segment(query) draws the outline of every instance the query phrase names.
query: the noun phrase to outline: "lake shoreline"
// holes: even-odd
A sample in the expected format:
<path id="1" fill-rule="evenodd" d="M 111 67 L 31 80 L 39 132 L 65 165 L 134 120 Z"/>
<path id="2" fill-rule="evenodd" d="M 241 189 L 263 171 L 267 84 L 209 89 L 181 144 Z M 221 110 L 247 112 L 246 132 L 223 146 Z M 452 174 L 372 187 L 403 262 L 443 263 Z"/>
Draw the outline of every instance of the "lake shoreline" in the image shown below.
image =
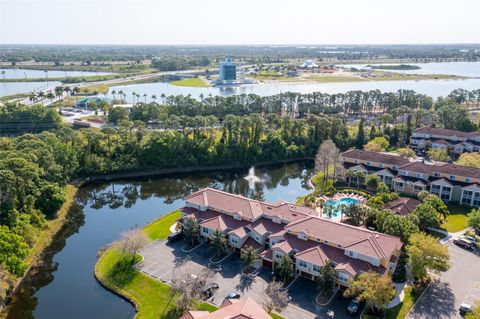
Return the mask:
<path id="1" fill-rule="evenodd" d="M 304 157 L 302 158 L 295 158 L 282 160 L 257 162 L 248 164 L 246 163 L 228 164 L 224 165 L 200 166 L 193 166 L 173 168 L 156 169 L 154 168 L 147 168 L 122 172 L 109 173 L 94 175 L 89 175 L 84 177 L 80 177 L 72 181 L 73 184 L 80 188 L 81 187 L 100 182 L 120 180 L 128 178 L 133 178 L 160 177 L 175 174 L 180 174 L 197 173 L 219 171 L 226 171 L 236 169 L 245 169 L 254 166 L 264 166 L 280 164 L 286 164 L 298 162 L 314 160 L 314 157 Z"/>

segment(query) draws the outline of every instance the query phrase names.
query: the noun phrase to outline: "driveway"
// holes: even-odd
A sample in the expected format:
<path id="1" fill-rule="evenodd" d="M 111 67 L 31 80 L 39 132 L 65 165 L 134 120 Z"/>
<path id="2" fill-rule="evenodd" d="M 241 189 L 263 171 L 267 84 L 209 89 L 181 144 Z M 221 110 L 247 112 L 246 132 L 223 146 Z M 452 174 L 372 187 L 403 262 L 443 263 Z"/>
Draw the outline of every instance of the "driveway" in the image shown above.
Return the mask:
<path id="1" fill-rule="evenodd" d="M 464 302 L 471 303 L 480 299 L 480 252 L 478 249 L 471 251 L 458 247 L 452 243 L 448 243 L 451 266 L 449 270 L 440 274 L 439 278 L 434 281 L 415 306 L 408 317 L 412 319 L 429 318 L 462 318 L 458 312 L 460 304 Z"/>

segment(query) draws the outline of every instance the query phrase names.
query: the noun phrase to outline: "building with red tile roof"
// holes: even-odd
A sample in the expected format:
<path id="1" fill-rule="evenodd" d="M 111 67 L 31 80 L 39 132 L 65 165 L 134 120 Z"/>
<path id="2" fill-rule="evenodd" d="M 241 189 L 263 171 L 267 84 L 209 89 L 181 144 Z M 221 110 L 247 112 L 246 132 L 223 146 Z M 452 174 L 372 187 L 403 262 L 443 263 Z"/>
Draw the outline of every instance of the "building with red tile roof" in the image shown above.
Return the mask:
<path id="1" fill-rule="evenodd" d="M 221 305 L 219 309 L 213 312 L 203 311 L 189 311 L 179 319 L 271 319 L 271 316 L 259 305 L 251 298 L 247 298 L 245 299 L 231 299 L 227 300 Z"/>
<path id="2" fill-rule="evenodd" d="M 207 239 L 216 231 L 220 231 L 227 237 L 230 250 L 239 251 L 251 246 L 260 252 L 263 266 L 271 268 L 286 254 L 295 259 L 296 273 L 311 279 L 319 275 L 319 269 L 329 261 L 333 263 L 337 272 L 338 285 L 348 285 L 349 279 L 362 271 L 372 270 L 382 273 L 394 271 L 402 243 L 399 238 L 372 231 L 364 228 L 351 226 L 320 217 L 314 209 L 283 202 L 272 204 L 258 201 L 208 188 L 199 191 L 185 198 L 186 206 L 182 209 L 184 222 L 190 217 L 199 220 L 201 237 Z M 255 213 L 247 212 L 248 207 L 254 207 Z M 217 201 L 228 201 L 227 205 Z"/>

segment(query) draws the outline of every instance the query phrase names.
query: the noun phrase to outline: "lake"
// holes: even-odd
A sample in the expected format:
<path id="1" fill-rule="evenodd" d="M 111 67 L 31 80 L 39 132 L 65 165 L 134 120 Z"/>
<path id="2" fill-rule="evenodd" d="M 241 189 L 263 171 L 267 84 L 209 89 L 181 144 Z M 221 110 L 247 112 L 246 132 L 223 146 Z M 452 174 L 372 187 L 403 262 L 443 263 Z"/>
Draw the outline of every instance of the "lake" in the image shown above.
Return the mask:
<path id="1" fill-rule="evenodd" d="M 54 88 L 56 86 L 61 85 L 61 83 L 56 81 L 50 81 L 48 82 L 0 82 L 0 97 L 10 95 L 22 93 L 36 92 Z"/>
<path id="2" fill-rule="evenodd" d="M 230 87 L 217 87 L 205 88 L 176 86 L 165 83 L 150 83 L 126 85 L 111 87 L 109 92 L 122 90 L 127 95 L 126 99 L 129 103 L 133 103 L 132 93 L 135 92 L 141 96 L 147 94 L 147 101 L 151 101 L 151 96 L 155 94 L 158 101 L 162 93 L 167 96 L 174 95 L 190 95 L 199 100 L 201 95 L 206 96 L 210 95 L 215 96 L 229 96 L 241 94 L 256 94 L 260 96 L 269 96 L 287 92 L 292 92 L 305 94 L 315 92 L 319 92 L 332 94 L 337 93 L 343 93 L 354 90 L 368 91 L 378 89 L 383 92 L 395 92 L 401 89 L 407 89 L 414 90 L 418 93 L 425 94 L 436 98 L 440 96 L 445 96 L 455 89 L 462 88 L 468 90 L 480 89 L 480 79 L 468 79 L 466 80 L 433 80 L 411 81 L 376 81 L 354 82 L 320 83 L 276 83 L 249 85 L 245 85 Z M 144 101 L 142 97 L 139 101 Z"/>
<path id="3" fill-rule="evenodd" d="M 1 69 L 0 67 L 0 72 L 5 71 L 5 77 L 2 73 L 1 78 L 12 79 L 38 78 L 45 79 L 46 75 L 44 70 L 24 69 Z M 73 71 L 66 71 L 52 70 L 48 70 L 48 78 L 64 78 L 68 77 L 89 76 L 102 75 L 113 74 L 106 72 L 95 72 Z"/>
<path id="4" fill-rule="evenodd" d="M 141 227 L 156 218 L 183 206 L 183 197 L 201 188 L 212 187 L 233 193 L 271 202 L 282 200 L 294 202 L 297 198 L 309 192 L 307 182 L 313 172 L 313 162 L 301 162 L 292 164 L 258 167 L 255 174 L 265 181 L 251 189 L 244 178 L 248 173 L 248 169 L 184 175 L 172 175 L 168 177 L 103 183 L 84 187 L 79 190 L 76 199 L 77 204 L 72 207 L 71 218 L 54 243 L 43 265 L 34 270 L 35 274 L 23 285 L 12 301 L 10 315 L 11 319 L 42 318 L 97 319 L 104 318 L 133 318 L 135 312 L 132 305 L 101 287 L 94 278 L 93 273 L 98 249 L 119 238 L 121 233 L 133 227 Z"/>

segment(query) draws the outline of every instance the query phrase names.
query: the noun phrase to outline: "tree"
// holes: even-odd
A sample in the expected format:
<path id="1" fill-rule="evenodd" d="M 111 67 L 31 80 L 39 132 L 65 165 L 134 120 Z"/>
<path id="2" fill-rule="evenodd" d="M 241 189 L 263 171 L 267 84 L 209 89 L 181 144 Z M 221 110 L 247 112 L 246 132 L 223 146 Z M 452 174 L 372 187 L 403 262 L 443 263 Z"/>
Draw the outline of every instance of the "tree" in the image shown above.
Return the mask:
<path id="1" fill-rule="evenodd" d="M 451 160 L 451 159 L 446 150 L 440 149 L 431 149 L 427 151 L 427 156 L 431 159 L 435 161 L 447 162 Z"/>
<path id="2" fill-rule="evenodd" d="M 288 254 L 284 254 L 275 268 L 278 274 L 284 283 L 288 282 L 293 276 L 294 272 L 294 264 L 292 260 Z"/>
<path id="3" fill-rule="evenodd" d="M 24 273 L 26 266 L 25 262 L 23 260 L 28 256 L 29 252 L 29 248 L 27 244 L 22 237 L 14 233 L 5 225 L 0 225 L 0 266 L 4 266 L 8 271 L 16 276 L 20 276 Z"/>
<path id="4" fill-rule="evenodd" d="M 46 184 L 40 191 L 40 196 L 36 199 L 35 206 L 47 216 L 50 217 L 54 217 L 56 213 L 64 203 L 66 199 L 64 191 L 62 188 L 54 184 Z"/>
<path id="5" fill-rule="evenodd" d="M 382 137 L 377 137 L 367 143 L 364 147 L 365 150 L 375 152 L 380 152 L 384 151 L 389 147 L 389 143 L 386 138 Z"/>
<path id="6" fill-rule="evenodd" d="M 325 140 L 320 146 L 316 155 L 315 160 L 315 166 L 323 170 L 323 178 L 325 184 L 328 179 L 329 167 L 335 164 L 338 160 L 339 150 L 333 142 L 332 140 Z M 332 168 L 335 169 L 335 167 Z"/>
<path id="7" fill-rule="evenodd" d="M 364 119 L 362 118 L 359 123 L 357 135 L 356 142 L 356 147 L 359 149 L 363 148 L 363 147 L 365 143 L 365 138 L 364 123 Z"/>
<path id="8" fill-rule="evenodd" d="M 333 289 L 335 286 L 336 277 L 336 273 L 335 269 L 333 265 L 329 260 L 319 271 L 319 275 L 316 279 L 317 284 L 320 292 L 323 296 L 328 296 L 332 293 Z"/>
<path id="9" fill-rule="evenodd" d="M 246 266 L 251 266 L 261 259 L 259 254 L 258 251 L 253 247 L 249 246 L 247 247 L 241 251 L 241 258 L 243 262 L 244 262 Z"/>
<path id="10" fill-rule="evenodd" d="M 456 163 L 458 165 L 470 167 L 480 168 L 480 153 L 476 152 L 472 152 L 472 153 L 462 153 Z"/>
<path id="11" fill-rule="evenodd" d="M 108 121 L 111 123 L 117 124 L 124 120 L 128 120 L 128 112 L 125 108 L 119 107 L 115 107 L 110 110 L 108 114 Z"/>
<path id="12" fill-rule="evenodd" d="M 413 212 L 418 218 L 419 222 L 418 226 L 423 230 L 430 228 L 438 228 L 441 224 L 440 216 L 433 206 L 427 203 L 422 203 L 417 206 Z"/>
<path id="13" fill-rule="evenodd" d="M 372 271 L 361 273 L 357 278 L 351 281 L 349 287 L 344 294 L 346 296 L 356 296 L 361 301 L 365 301 L 372 311 L 375 309 L 381 310 L 395 297 L 396 291 L 392 284 L 391 276 L 387 274 L 381 275 Z"/>
<path id="14" fill-rule="evenodd" d="M 415 152 L 410 148 L 400 148 L 396 150 L 396 154 L 397 152 L 401 157 L 406 158 L 415 158 Z"/>
<path id="15" fill-rule="evenodd" d="M 469 215 L 468 216 L 468 226 L 474 229 L 474 230 L 476 234 L 480 234 L 480 209 L 473 209 Z"/>
<path id="16" fill-rule="evenodd" d="M 428 194 L 428 195 L 423 197 L 422 202 L 429 205 L 433 207 L 435 211 L 439 214 L 445 219 L 449 216 L 449 211 L 447 205 L 436 195 L 432 194 Z"/>
<path id="17" fill-rule="evenodd" d="M 264 292 L 263 297 L 263 306 L 268 313 L 272 312 L 273 310 L 280 311 L 287 306 L 290 299 L 287 292 L 283 287 L 282 283 L 277 281 L 270 281 L 268 285 Z"/>
<path id="18" fill-rule="evenodd" d="M 360 226 L 364 225 L 364 221 L 366 216 L 366 209 L 361 205 L 355 204 L 351 204 L 353 205 L 348 205 L 344 211 L 344 216 L 346 217 L 344 222 L 354 226 Z"/>
<path id="19" fill-rule="evenodd" d="M 376 192 L 379 184 L 380 184 L 381 180 L 379 176 L 375 174 L 371 174 L 366 176 L 365 182 L 367 190 L 374 193 Z"/>
<path id="20" fill-rule="evenodd" d="M 191 217 L 189 217 L 184 223 L 183 231 L 186 238 L 190 243 L 193 246 L 199 240 L 200 236 L 200 226 L 197 220 Z"/>
<path id="21" fill-rule="evenodd" d="M 136 255 L 138 251 L 149 243 L 149 238 L 143 230 L 139 229 L 132 229 L 125 232 L 121 234 L 121 238 L 117 244 L 120 251 L 126 254 L 131 256 L 132 260 L 134 260 Z"/>
<path id="22" fill-rule="evenodd" d="M 467 319 L 480 319 L 480 301 L 476 301 L 474 304 L 472 309 L 466 314 L 464 318 Z"/>
<path id="23" fill-rule="evenodd" d="M 220 256 L 224 253 L 227 242 L 227 241 L 225 237 L 221 231 L 217 229 L 217 230 L 214 231 L 212 235 L 209 239 L 209 249 L 213 249 L 216 253 L 216 257 Z"/>
<path id="24" fill-rule="evenodd" d="M 449 260 L 448 247 L 440 244 L 434 237 L 423 233 L 416 233 L 411 236 L 409 244 L 407 247 L 407 251 L 409 259 L 409 266 L 415 280 L 420 281 L 426 279 L 428 275 L 427 270 L 444 271 L 449 268 L 448 261 Z"/>
<path id="25" fill-rule="evenodd" d="M 357 188 L 360 188 L 360 186 L 362 182 L 365 178 L 366 174 L 362 171 L 359 170 L 355 171 L 354 175 L 356 179 L 357 183 Z"/>

